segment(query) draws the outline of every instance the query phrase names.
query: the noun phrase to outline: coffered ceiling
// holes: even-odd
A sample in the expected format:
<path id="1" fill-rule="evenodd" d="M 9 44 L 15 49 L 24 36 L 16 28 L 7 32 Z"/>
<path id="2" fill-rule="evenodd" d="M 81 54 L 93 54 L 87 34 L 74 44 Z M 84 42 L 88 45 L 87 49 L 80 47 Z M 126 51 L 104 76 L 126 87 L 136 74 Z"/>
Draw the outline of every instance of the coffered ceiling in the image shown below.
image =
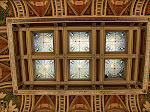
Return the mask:
<path id="1" fill-rule="evenodd" d="M 149 80 L 149 62 L 150 34 L 149 36 L 150 28 L 149 18 L 150 14 L 150 0 L 1 0 L 0 3 L 0 102 L 1 100 L 0 111 L 40 112 L 44 111 L 61 112 L 85 111 L 89 112 L 93 111 L 94 112 L 110 112 L 114 111 L 123 112 L 129 111 L 134 112 L 146 112 L 150 111 L 149 107 L 150 103 Z M 72 53 L 69 50 L 69 32 L 89 32 L 90 41 L 89 42 L 89 51 L 85 53 Z M 52 52 L 46 54 L 33 51 L 36 44 L 34 44 L 34 39 L 30 41 L 20 40 L 25 38 L 25 37 L 30 38 L 34 37 L 34 33 L 53 33 L 53 43 L 54 47 Z M 35 60 L 50 60 L 54 60 L 55 76 L 56 76 L 53 80 L 34 79 L 36 73 L 35 70 Z M 111 32 L 125 32 L 125 45 L 121 46 L 126 50 L 119 53 L 109 53 L 105 48 L 105 41 L 109 42 L 111 39 L 107 41 L 107 38 L 105 34 L 111 34 Z M 89 76 L 88 80 L 80 80 L 69 79 L 69 73 L 78 73 L 77 71 L 71 72 L 69 67 L 74 66 L 69 64 L 73 59 L 74 63 L 77 60 L 89 60 L 89 70 Z M 104 61 L 115 62 L 113 59 L 121 59 L 120 64 L 123 60 L 124 69 L 122 70 L 118 68 L 119 72 L 111 69 L 108 73 L 119 73 L 124 70 L 123 74 L 123 80 L 118 80 L 106 77 L 105 65 Z M 19 71 L 20 70 L 24 70 L 25 72 Z M 33 46 L 28 46 L 30 44 Z M 88 71 L 84 69 L 83 71 Z"/>

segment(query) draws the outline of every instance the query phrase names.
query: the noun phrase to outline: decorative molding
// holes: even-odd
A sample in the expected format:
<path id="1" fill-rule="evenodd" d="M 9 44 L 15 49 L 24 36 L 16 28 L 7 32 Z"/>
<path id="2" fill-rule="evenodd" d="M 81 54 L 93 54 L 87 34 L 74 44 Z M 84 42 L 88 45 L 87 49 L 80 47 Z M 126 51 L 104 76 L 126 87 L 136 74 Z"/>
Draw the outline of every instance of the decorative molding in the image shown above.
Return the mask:
<path id="1" fill-rule="evenodd" d="M 12 31 L 12 24 L 17 24 L 17 23 L 21 24 L 28 23 L 26 24 L 33 23 L 37 23 L 56 22 L 60 22 L 64 21 L 69 22 L 67 21 L 71 22 L 73 19 L 73 22 L 78 22 L 76 21 L 82 22 L 88 20 L 89 20 L 88 22 L 98 21 L 99 22 L 108 22 L 106 21 L 119 22 L 123 21 L 130 22 L 148 22 L 148 18 L 144 17 L 139 18 L 133 17 L 111 17 L 113 18 L 107 17 L 92 17 L 94 18 L 88 17 L 76 17 L 72 18 L 40 18 L 22 19 L 7 19 L 8 33 L 9 42 L 10 54 L 11 66 L 12 74 L 16 74 L 16 68 L 15 63 L 16 65 L 15 58 L 16 58 L 14 52 L 14 45 Z M 79 90 L 50 90 L 52 91 L 48 90 L 44 91 L 45 90 L 18 90 L 17 83 L 17 77 L 16 75 L 12 75 L 13 83 L 14 93 L 19 95 L 21 94 L 25 95 L 26 94 L 30 95 L 32 94 L 39 95 L 37 94 L 49 95 L 47 94 L 54 95 L 60 95 L 64 94 L 69 95 L 73 94 L 76 95 L 80 94 L 81 95 L 87 94 L 89 95 L 106 94 L 141 94 L 146 93 L 147 88 L 148 84 L 148 71 L 147 73 L 149 63 L 147 62 L 150 62 L 146 60 L 149 60 L 149 53 L 148 49 L 149 43 L 147 43 L 146 52 L 146 57 L 145 55 L 146 61 L 146 65 L 144 71 L 145 69 L 144 75 L 145 73 L 143 80 L 143 88 L 141 89 L 133 89 L 129 88 L 126 90 L 105 90 L 107 89 L 99 90 L 83 90 L 85 89 Z"/>
<path id="2" fill-rule="evenodd" d="M 64 10 L 63 5 L 61 0 L 55 0 L 55 3 L 56 7 L 55 5 L 56 9 L 56 16 L 63 16 L 63 8 Z"/>
<path id="3" fill-rule="evenodd" d="M 23 1 L 26 3 L 27 7 L 32 8 L 30 9 L 34 11 L 33 12 L 37 15 L 36 16 L 40 17 L 38 13 L 37 14 L 37 10 L 36 12 L 35 10 L 27 1 Z M 29 9 L 27 9 L 28 15 L 29 17 Z"/>
<path id="4" fill-rule="evenodd" d="M 95 112 L 99 112 L 101 110 L 103 112 L 105 111 L 104 106 L 104 96 L 102 95 L 93 95 L 93 99 L 94 105 L 93 105 L 95 109 L 94 108 Z"/>
<path id="5" fill-rule="evenodd" d="M 15 58 L 14 50 L 13 39 L 12 26 L 12 24 L 10 23 L 7 24 L 8 30 L 8 41 L 9 45 L 8 43 L 9 48 L 12 48 L 8 50 L 11 50 L 9 51 L 10 57 L 10 59 L 12 63 L 10 64 L 10 68 L 15 68 L 15 69 L 11 69 L 11 72 L 12 74 L 11 75 L 12 79 L 15 79 L 13 80 L 12 81 L 13 88 L 14 94 L 16 90 L 17 91 L 18 90 L 17 81 L 17 76 L 16 75 L 12 75 L 13 74 L 16 74 L 16 69 Z"/>
<path id="6" fill-rule="evenodd" d="M 20 0 L 13 0 L 13 2 L 16 8 L 17 13 L 17 17 L 22 18 L 26 17 L 26 15 L 23 2 Z"/>
<path id="7" fill-rule="evenodd" d="M 103 0 L 96 0 L 96 14 L 97 16 L 101 16 L 103 12 Z"/>
<path id="8" fill-rule="evenodd" d="M 112 16 L 108 17 L 72 17 L 56 18 L 37 18 L 23 19 L 15 18 L 13 19 L 7 18 L 7 23 L 21 23 L 19 24 L 23 23 L 21 24 L 28 23 L 36 23 L 34 22 L 38 23 L 41 22 L 39 23 L 44 22 L 42 23 L 49 22 L 53 23 L 56 22 L 69 22 L 67 21 L 72 22 L 81 22 L 85 21 L 92 22 L 105 22 L 103 21 L 107 22 L 107 21 L 111 22 L 115 21 L 113 22 L 120 22 L 122 21 L 131 22 L 135 21 L 133 22 L 146 22 L 148 21 L 148 17 L 117 17 Z"/>
<path id="9" fill-rule="evenodd" d="M 30 112 L 31 107 L 32 97 L 31 95 L 25 95 L 24 98 L 24 103 L 23 112 Z"/>
<path id="10" fill-rule="evenodd" d="M 131 5 L 130 12 L 130 16 L 144 16 L 147 3 L 148 3 L 148 0 L 134 0 L 129 3 L 122 11 L 118 16 L 115 15 L 117 15 L 115 11 L 111 5 L 111 4 L 117 6 L 124 6 L 128 1 L 129 0 L 123 1 L 125 2 L 121 1 L 98 0 L 86 0 L 85 2 L 81 1 L 77 1 L 71 0 L 70 1 L 66 0 L 50 0 L 48 6 L 51 5 L 52 9 L 52 16 L 55 17 L 57 16 L 62 17 L 66 17 L 67 15 L 67 5 L 69 5 L 72 10 L 76 15 L 77 16 L 85 16 L 84 13 L 90 4 L 92 4 L 91 13 L 92 16 L 106 16 L 107 6 L 108 5 L 110 5 L 111 8 L 116 17 L 121 16 L 122 16 L 123 12 L 126 10 L 129 5 Z M 10 1 L 13 7 L 14 13 L 15 13 L 15 17 L 24 18 L 29 17 L 29 11 L 28 7 L 31 7 L 31 8 L 35 13 L 36 15 L 40 15 L 32 8 L 31 5 L 38 6 L 42 7 L 43 6 L 47 3 L 47 1 L 43 2 L 41 1 L 35 2 L 31 1 L 30 4 L 31 2 L 30 6 L 29 3 L 25 0 L 12 0 Z M 80 12 L 83 12 L 79 15 L 76 10 L 72 7 L 72 5 L 76 5 L 80 7 L 82 7 L 82 5 L 84 5 L 87 4 L 87 6 Z M 49 7 L 47 7 L 44 12 L 42 16 L 44 16 L 48 8 Z M 6 6 L 5 4 L 4 7 Z M 3 1 L 2 2 L 3 4 Z"/>
<path id="11" fill-rule="evenodd" d="M 131 110 L 129 111 L 134 112 L 141 112 L 141 110 L 139 106 L 137 104 L 140 102 L 137 102 L 137 95 L 133 94 L 135 95 L 130 95 L 126 96 L 128 97 L 128 100 L 129 104 L 128 104 Z"/>
<path id="12" fill-rule="evenodd" d="M 139 16 L 141 16 L 142 10 L 142 8 L 144 4 L 145 0 L 138 0 L 135 7 L 134 14 L 134 15 Z"/>
<path id="13" fill-rule="evenodd" d="M 64 95 L 60 95 L 59 97 L 58 95 L 59 101 L 59 112 L 65 112 L 65 105 L 66 101 L 64 100 L 66 100 Z"/>
<path id="14" fill-rule="evenodd" d="M 143 89 L 138 89 L 134 90 L 136 89 L 130 90 L 132 89 L 128 90 L 129 89 L 125 90 L 45 90 L 47 91 L 43 90 L 18 90 L 18 93 L 16 94 L 20 95 L 24 95 L 28 94 L 29 95 L 34 95 L 32 94 L 37 95 L 65 95 L 63 94 L 68 95 L 86 95 L 84 94 L 89 95 L 97 95 L 101 94 L 106 95 L 118 95 L 133 94 L 142 94 L 147 92 L 145 91 L 141 90 Z"/>
<path id="15" fill-rule="evenodd" d="M 143 89 L 148 90 L 148 86 L 149 74 L 149 60 L 150 54 L 149 56 L 150 50 L 150 21 L 148 20 L 149 21 L 148 24 L 147 34 L 146 43 L 146 47 L 145 60 L 144 72 L 143 83 Z"/>
<path id="16" fill-rule="evenodd" d="M 146 49 L 145 62 L 143 83 L 142 85 L 143 89 L 139 89 L 139 88 L 132 90 L 122 90 L 121 92 L 117 90 L 118 91 L 110 90 L 88 90 L 90 91 L 84 90 L 70 90 L 72 91 L 66 90 L 57 90 L 55 91 L 51 90 L 47 91 L 43 90 L 18 90 L 18 87 L 16 83 L 18 78 L 14 75 L 12 75 L 13 80 L 12 82 L 4 83 L 2 81 L 9 77 L 11 74 L 6 75 L 1 81 L 0 79 L 0 85 L 1 85 L 0 89 L 3 89 L 8 87 L 12 87 L 12 83 L 14 88 L 14 93 L 18 95 L 22 95 L 22 106 L 20 110 L 20 112 L 24 111 L 28 112 L 33 110 L 34 105 L 34 99 L 33 94 L 39 95 L 43 94 L 44 95 L 57 95 L 60 101 L 55 103 L 61 107 L 55 111 L 57 111 L 62 108 L 63 108 L 60 112 L 65 112 L 65 108 L 62 107 L 66 106 L 64 105 L 66 100 L 60 98 L 62 95 L 64 99 L 65 98 L 64 94 L 69 96 L 70 95 L 89 95 L 93 96 L 93 100 L 91 99 L 94 103 L 95 101 L 95 107 L 93 103 L 91 106 L 92 109 L 92 105 L 96 109 L 92 111 L 98 111 L 98 107 L 103 112 L 104 107 L 104 95 L 115 95 L 118 94 L 118 95 L 131 94 L 141 94 L 146 93 L 148 87 L 149 67 L 148 69 L 149 64 L 150 44 L 150 20 L 148 16 L 142 17 L 145 13 L 145 11 L 148 1 L 144 0 L 133 0 L 131 4 L 130 12 L 132 12 L 129 17 L 120 17 L 128 6 L 123 10 L 119 16 L 106 16 L 107 1 L 108 0 L 92 0 L 92 3 L 93 7 L 91 13 L 93 10 L 93 14 L 91 17 L 82 15 L 82 17 L 76 16 L 78 17 L 67 17 L 67 0 L 62 0 L 60 5 L 57 0 L 52 0 L 50 1 L 52 6 L 52 18 L 45 17 L 45 18 L 39 17 L 41 18 L 33 18 L 28 16 L 29 12 L 25 0 L 10 0 L 11 3 L 13 7 L 15 16 L 17 18 L 11 19 L 7 18 L 7 27 L 1 27 L 0 28 L 0 32 L 7 32 L 7 28 L 8 28 L 9 45 L 10 49 L 10 58 L 13 63 L 11 63 L 11 68 L 16 67 L 15 66 L 15 62 L 14 60 L 15 55 L 12 50 L 14 49 L 13 45 L 12 24 L 17 23 L 38 23 L 43 22 L 41 23 L 50 22 L 54 22 L 58 23 L 71 21 L 69 22 L 81 22 L 85 21 L 96 22 L 104 22 L 102 21 L 111 22 L 147 22 L 148 20 L 148 37 L 146 43 Z M 136 95 L 127 95 L 127 99 L 126 100 L 131 110 L 129 111 L 133 112 L 135 111 L 137 112 L 141 112 L 139 105 L 138 96 Z M 16 72 L 15 68 L 10 71 L 14 74 L 16 73 Z M 59 17 L 63 17 L 64 18 L 59 18 L 55 16 L 60 15 Z M 61 104 L 61 100 L 64 104 L 62 106 Z M 147 102 L 144 106 L 149 105 Z M 9 56 L 5 55 L 4 56 L 5 58 L 5 56 L 9 58 Z M 102 96 L 98 94 L 105 94 L 103 95 Z M 135 87 L 139 87 L 136 84 Z M 8 42 L 6 39 L 3 40 Z M 101 16 L 105 16 L 106 17 L 100 17 Z M 1 60 L 0 61 L 5 61 L 3 60 L 5 59 Z M 100 86 L 103 88 L 103 85 Z M 144 6 L 144 2 L 146 2 L 145 4 Z M 95 17 L 95 16 L 99 16 L 99 17 Z M 6 67 L 10 69 L 10 67 Z M 67 96 L 67 100 L 68 102 L 68 98 Z M 116 4 L 115 1 L 114 4 Z M 69 108 L 69 106 L 66 107 Z M 132 17 L 135 16 L 137 17 Z"/>

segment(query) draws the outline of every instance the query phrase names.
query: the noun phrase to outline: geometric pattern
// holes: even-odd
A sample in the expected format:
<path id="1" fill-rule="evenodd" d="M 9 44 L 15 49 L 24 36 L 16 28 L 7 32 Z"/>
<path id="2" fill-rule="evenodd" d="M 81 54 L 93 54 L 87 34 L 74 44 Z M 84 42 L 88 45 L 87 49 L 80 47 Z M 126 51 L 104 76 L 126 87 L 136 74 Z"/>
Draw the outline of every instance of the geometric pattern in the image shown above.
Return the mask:
<path id="1" fill-rule="evenodd" d="M 21 104 L 21 95 L 14 95 L 12 89 L 13 88 L 3 88 L 5 89 L 0 89 L 0 94 L 2 94 L 2 93 L 7 95 L 2 99 L 0 99 L 0 108 L 3 104 L 4 106 L 5 101 L 7 104 L 6 106 L 5 104 L 5 108 L 3 109 L 5 109 L 7 105 L 8 107 L 8 103 L 6 102 L 10 102 L 12 99 L 13 104 L 15 104 L 18 109 L 20 108 Z M 2 108 L 1 107 L 0 110 L 1 112 L 5 112 L 5 111 L 1 111 Z M 16 112 L 15 110 L 14 112 Z M 6 111 L 6 112 L 7 112 L 8 111 Z"/>
<path id="2" fill-rule="evenodd" d="M 33 17 L 37 16 L 33 10 L 28 6 L 29 13 L 29 17 Z"/>
<path id="3" fill-rule="evenodd" d="M 123 77 L 124 71 L 124 60 L 122 59 L 105 59 L 105 77 L 108 78 L 116 78 Z"/>
<path id="4" fill-rule="evenodd" d="M 68 17 L 70 15 L 75 15 L 75 14 L 69 5 L 67 5 L 67 13 Z"/>
<path id="5" fill-rule="evenodd" d="M 8 48 L 4 50 L 5 51 L 0 52 L 0 55 L 9 55 L 9 49 Z"/>
<path id="6" fill-rule="evenodd" d="M 5 48 L 8 44 L 7 42 L 1 39 L 0 40 L 0 51 Z"/>
<path id="7" fill-rule="evenodd" d="M 115 15 L 111 8 L 109 4 L 107 2 L 106 14 L 107 15 Z"/>
<path id="8" fill-rule="evenodd" d="M 13 8 L 9 0 L 8 1 L 6 0 L 7 1 L 0 0 L 0 26 L 2 26 L 6 25 L 6 17 L 14 17 L 14 13 Z"/>
<path id="9" fill-rule="evenodd" d="M 53 33 L 34 33 L 34 51 L 37 52 L 53 52 Z"/>
<path id="10" fill-rule="evenodd" d="M 54 65 L 54 60 L 35 60 L 35 64 L 36 74 L 36 79 L 45 78 L 55 78 Z"/>
<path id="11" fill-rule="evenodd" d="M 46 13 L 45 12 L 45 16 L 52 16 L 52 8 L 51 3 Z"/>
<path id="12" fill-rule="evenodd" d="M 106 49 L 107 53 L 109 51 L 125 51 L 125 32 L 106 32 Z"/>
<path id="13" fill-rule="evenodd" d="M 4 39 L 8 40 L 7 33 L 0 33 L 0 37 L 4 38 Z"/>
<path id="14" fill-rule="evenodd" d="M 9 65 L 7 64 L 8 62 L 5 61 L 2 61 L 0 62 L 0 68 L 2 73 L 0 76 L 0 81 L 7 82 L 7 81 L 11 81 L 12 80 L 11 75 L 9 75 L 11 73 L 11 71 L 10 72 Z M 7 75 L 9 75 L 8 78 Z M 5 78 L 6 76 L 7 78 Z M 5 79 L 4 78 L 5 78 Z"/>
<path id="15" fill-rule="evenodd" d="M 43 14 L 44 14 L 46 9 L 48 9 L 49 3 L 51 1 L 47 0 L 33 0 L 35 1 L 31 0 L 27 0 L 28 4 L 30 5 L 31 9 L 35 10 L 37 12 L 39 16 L 43 16 Z"/>
<path id="16" fill-rule="evenodd" d="M 128 5 L 132 2 L 129 0 L 109 0 L 109 2 L 110 6 L 116 15 L 120 15 L 120 14 L 124 9 L 128 7 Z"/>
<path id="17" fill-rule="evenodd" d="M 79 79 L 77 78 L 82 79 L 88 79 L 89 77 L 89 60 L 70 60 L 70 79 L 77 79 L 75 78 Z"/>
<path id="18" fill-rule="evenodd" d="M 150 15 L 150 0 L 149 0 L 146 7 L 145 14 L 146 15 Z"/>
<path id="19" fill-rule="evenodd" d="M 110 112 L 117 112 L 118 111 L 118 112 L 126 112 L 127 110 L 126 107 L 122 101 L 124 101 L 120 99 L 120 97 L 119 96 L 113 95 L 109 99 L 106 105 L 106 111 L 108 111 L 109 112 L 110 111 Z M 125 99 L 124 100 L 125 100 Z M 115 105 L 115 106 L 114 106 Z"/>
<path id="20" fill-rule="evenodd" d="M 69 32 L 69 42 L 70 46 L 69 44 L 70 48 L 70 52 L 89 52 L 89 32 Z"/>
<path id="21" fill-rule="evenodd" d="M 144 106 L 146 103 L 146 102 L 150 102 L 150 88 L 148 92 L 146 93 L 148 94 L 143 94 L 139 95 L 139 102 L 140 106 L 143 111 L 143 112 L 147 112 Z M 149 109 L 149 106 L 148 107 Z"/>
<path id="22" fill-rule="evenodd" d="M 69 108 L 69 112 L 93 112 L 95 111 L 91 111 L 90 105 L 89 104 L 85 98 L 84 96 L 80 96 L 79 94 L 79 96 L 77 95 L 73 100 Z M 70 98 L 73 98 L 71 95 Z M 82 105 L 82 106 L 81 107 L 81 105 Z"/>
<path id="23" fill-rule="evenodd" d="M 69 3 L 71 7 L 76 14 L 80 16 L 80 14 L 81 16 L 83 12 L 84 14 L 84 10 L 88 8 L 88 7 L 91 2 L 91 0 L 68 0 L 68 5 Z"/>
<path id="24" fill-rule="evenodd" d="M 44 96 L 46 95 L 42 96 L 38 99 L 38 104 L 37 102 L 34 110 L 34 112 L 40 112 L 38 111 L 42 112 L 43 110 L 47 110 L 43 112 L 54 112 L 54 109 L 55 111 L 54 105 L 50 97 L 48 96 Z M 37 99 L 37 98 L 36 97 L 36 99 Z"/>
<path id="25" fill-rule="evenodd" d="M 84 13 L 83 15 L 91 15 L 91 14 L 92 2 Z"/>
<path id="26" fill-rule="evenodd" d="M 8 55 L 9 53 L 8 44 L 8 40 L 7 33 L 0 33 L 0 55 Z"/>
<path id="27" fill-rule="evenodd" d="M 0 25 L 5 25 L 6 21 L 5 23 L 5 18 L 11 16 L 11 17 L 14 16 L 13 10 L 9 1 L 9 0 L 8 1 L 7 5 L 9 2 L 10 6 L 9 4 L 7 8 L 4 12 L 4 8 L 3 10 L 0 6 Z M 5 98 L 7 98 L 7 97 L 16 101 L 13 101 L 15 105 L 16 103 L 18 108 L 19 108 L 21 103 L 21 100 L 20 102 L 16 100 L 18 100 L 22 98 L 19 96 L 15 96 L 18 98 L 14 98 L 13 96 L 13 92 L 11 92 L 11 95 L 8 95 L 9 93 L 7 95 Z M 150 15 L 150 0 L 149 1 L 149 2 L 146 8 L 145 16 L 146 15 Z M 149 91 L 147 95 L 141 95 L 146 97 L 142 100 L 144 100 L 144 104 L 146 100 L 149 100 L 149 103 L 150 101 L 149 99 L 150 99 L 150 94 Z M 116 97 L 112 98 L 115 102 L 117 102 L 116 98 L 114 98 Z M 126 1 L 124 0 L 111 0 L 114 1 Z M 114 9 L 116 7 L 116 9 L 121 9 L 119 8 L 115 6 Z M 140 101 L 141 103 L 142 98 L 141 96 Z M 113 102 L 112 99 L 110 102 L 114 103 Z M 119 10 L 117 11 L 123 11 L 121 10 L 123 9 Z M 9 92 L 12 91 L 12 90 L 7 91 Z M 143 104 L 141 108 L 142 110 L 143 106 Z M 112 107 L 110 106 L 112 109 L 113 105 L 112 104 Z M 120 14 L 120 13 L 121 12 L 117 13 Z M 38 0 L 41 1 L 43 0 Z M 1 91 L 3 90 L 2 88 Z M 129 10 L 128 12 L 130 12 Z"/>
<path id="28" fill-rule="evenodd" d="M 124 15 L 130 16 L 130 12 L 131 6 L 132 5 L 131 3 L 128 7 L 126 7 L 125 11 L 121 14 Z"/>

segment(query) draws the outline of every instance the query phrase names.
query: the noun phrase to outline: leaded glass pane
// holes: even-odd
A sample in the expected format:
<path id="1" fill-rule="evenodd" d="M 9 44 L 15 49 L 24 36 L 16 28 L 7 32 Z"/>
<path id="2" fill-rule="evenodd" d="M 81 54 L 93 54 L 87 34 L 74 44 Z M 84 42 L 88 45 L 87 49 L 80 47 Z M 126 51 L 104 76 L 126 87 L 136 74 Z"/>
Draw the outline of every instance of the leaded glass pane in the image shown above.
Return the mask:
<path id="1" fill-rule="evenodd" d="M 106 32 L 106 51 L 125 51 L 125 32 Z"/>
<path id="2" fill-rule="evenodd" d="M 105 77 L 112 78 L 118 78 L 123 76 L 124 70 L 124 60 L 120 59 L 105 59 Z"/>
<path id="3" fill-rule="evenodd" d="M 37 79 L 44 78 L 55 78 L 54 65 L 54 60 L 35 60 L 35 65 L 36 73 L 36 77 Z"/>
<path id="4" fill-rule="evenodd" d="M 70 52 L 89 52 L 89 32 L 69 32 L 69 46 Z"/>
<path id="5" fill-rule="evenodd" d="M 89 60 L 70 60 L 70 78 L 73 79 L 79 78 L 80 79 L 88 79 L 89 77 Z"/>
<path id="6" fill-rule="evenodd" d="M 37 52 L 53 52 L 53 33 L 34 33 L 34 51 Z"/>

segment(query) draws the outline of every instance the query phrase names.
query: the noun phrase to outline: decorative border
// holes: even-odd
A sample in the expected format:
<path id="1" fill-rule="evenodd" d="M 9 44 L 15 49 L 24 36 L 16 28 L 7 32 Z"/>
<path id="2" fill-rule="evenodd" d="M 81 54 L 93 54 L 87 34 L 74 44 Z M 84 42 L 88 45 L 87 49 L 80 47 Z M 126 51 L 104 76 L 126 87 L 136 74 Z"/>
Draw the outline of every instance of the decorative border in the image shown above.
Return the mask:
<path id="1" fill-rule="evenodd" d="M 13 23 L 11 24 L 16 23 L 14 24 L 21 23 L 38 23 L 53 22 L 57 21 L 58 22 L 78 22 L 85 21 L 83 22 L 87 21 L 90 22 L 88 21 L 93 22 L 91 21 L 96 22 L 96 21 L 99 22 L 108 22 L 106 21 L 112 22 L 110 21 L 115 22 L 124 22 L 122 21 L 127 22 L 127 21 L 130 22 L 146 22 L 148 21 L 148 17 L 117 17 L 112 16 L 108 17 L 72 17 L 56 18 L 55 17 L 49 18 L 41 18 L 43 17 L 39 18 L 35 17 L 26 19 L 22 18 L 12 19 L 8 18 L 7 20 L 7 24 L 9 23 Z"/>
<path id="2" fill-rule="evenodd" d="M 11 68 L 13 89 L 14 94 L 21 95 L 32 94 L 39 95 L 47 95 L 45 94 L 54 95 L 63 95 L 61 94 L 70 95 L 96 95 L 101 94 L 105 95 L 112 94 L 119 94 L 123 95 L 128 94 L 146 94 L 148 89 L 148 85 L 149 67 L 149 59 L 150 41 L 150 18 L 144 17 L 72 17 L 68 18 L 68 17 L 66 18 L 39 18 L 21 19 L 12 19 L 8 18 L 7 20 L 8 34 L 9 45 L 10 53 L 10 58 L 11 62 L 10 66 Z M 54 24 L 55 20 L 57 22 L 83 22 L 81 21 L 88 22 L 106 22 L 110 21 L 115 22 L 146 22 L 148 23 L 147 30 L 147 37 L 146 46 L 145 63 L 144 70 L 143 85 L 143 89 L 121 90 L 45 90 L 18 90 L 17 81 L 15 57 L 14 50 L 14 46 L 12 30 L 12 24 L 16 24 L 33 23 L 38 23 L 53 22 Z"/>
<path id="3" fill-rule="evenodd" d="M 5 26 L 0 26 L 0 32 L 7 32 L 7 27 Z"/>
<path id="4" fill-rule="evenodd" d="M 16 68 L 15 58 L 14 49 L 13 35 L 12 31 L 13 33 L 12 29 L 12 25 L 13 24 L 9 23 L 7 25 L 8 31 L 7 29 L 8 37 L 8 44 L 10 57 L 11 63 L 10 62 L 11 73 L 12 81 L 13 91 L 15 94 L 17 90 L 18 91 L 17 81 Z"/>
<path id="5" fill-rule="evenodd" d="M 26 94 L 33 95 L 123 95 L 138 94 L 146 94 L 146 91 L 144 91 L 141 89 L 134 89 L 132 90 L 19 90 L 17 91 L 19 92 L 14 94 L 21 95 L 28 95 Z"/>
<path id="6" fill-rule="evenodd" d="M 145 60 L 144 72 L 143 83 L 143 89 L 148 90 L 148 86 L 149 76 L 149 65 L 150 67 L 149 63 L 150 49 L 150 19 L 148 19 L 147 32 L 146 46 Z"/>

